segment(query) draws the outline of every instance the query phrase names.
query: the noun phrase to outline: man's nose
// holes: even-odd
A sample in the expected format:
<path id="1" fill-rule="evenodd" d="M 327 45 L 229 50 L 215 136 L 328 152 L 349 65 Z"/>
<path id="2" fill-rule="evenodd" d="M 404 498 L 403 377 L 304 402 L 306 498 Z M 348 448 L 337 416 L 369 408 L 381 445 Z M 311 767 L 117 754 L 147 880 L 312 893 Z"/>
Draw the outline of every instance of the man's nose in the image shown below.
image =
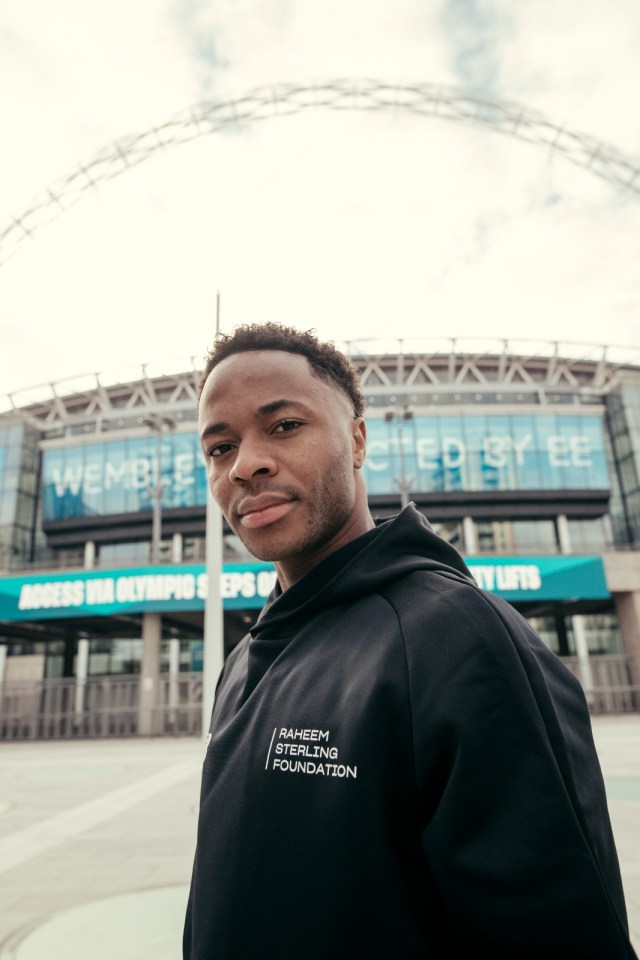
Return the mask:
<path id="1" fill-rule="evenodd" d="M 277 470 L 275 462 L 263 443 L 246 440 L 239 445 L 235 460 L 229 474 L 231 480 L 235 482 L 246 482 L 260 475 L 270 476 L 275 474 Z"/>

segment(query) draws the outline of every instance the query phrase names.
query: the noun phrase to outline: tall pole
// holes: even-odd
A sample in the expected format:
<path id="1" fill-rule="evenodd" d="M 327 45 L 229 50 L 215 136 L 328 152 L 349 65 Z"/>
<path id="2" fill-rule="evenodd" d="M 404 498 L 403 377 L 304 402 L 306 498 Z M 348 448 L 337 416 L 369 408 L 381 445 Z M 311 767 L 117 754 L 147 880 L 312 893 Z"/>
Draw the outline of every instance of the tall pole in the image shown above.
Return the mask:
<path id="1" fill-rule="evenodd" d="M 397 428 L 399 448 L 400 470 L 400 478 L 396 478 L 396 482 L 400 490 L 401 500 L 401 506 L 403 510 L 409 503 L 409 485 L 406 478 L 403 443 L 402 420 L 397 419 Z"/>
<path id="2" fill-rule="evenodd" d="M 151 556 L 152 563 L 158 563 L 160 559 L 161 534 L 162 498 L 163 487 L 161 469 L 162 443 L 162 428 L 160 422 L 155 426 L 156 438 L 155 481 L 153 492 L 152 539 Z"/>
<path id="3" fill-rule="evenodd" d="M 148 737 L 159 731 L 158 723 L 161 716 L 158 712 L 160 701 L 160 656 L 162 636 L 162 614 L 148 611 L 142 616 L 142 652 L 139 707 L 138 712 L 138 733 Z M 153 412 L 142 421 L 156 437 L 156 448 L 154 478 L 154 483 L 149 485 L 149 492 L 152 499 L 152 521 L 151 562 L 155 564 L 160 561 L 162 497 L 164 484 L 162 478 L 162 438 L 164 426 L 170 431 L 175 429 L 176 424 L 172 417 Z"/>
<path id="4" fill-rule="evenodd" d="M 143 419 L 143 423 L 152 431 L 156 438 L 156 450 L 154 476 L 154 483 L 149 485 L 149 493 L 152 499 L 152 525 L 151 548 L 151 563 L 158 563 L 160 559 L 162 512 L 162 499 L 164 484 L 162 478 L 162 440 L 163 430 L 165 425 L 169 431 L 175 429 L 176 424 L 172 417 L 153 413 Z"/>
<path id="5" fill-rule="evenodd" d="M 208 489 L 206 512 L 206 564 L 208 587 L 205 603 L 203 654 L 202 731 L 205 738 L 208 734 L 213 704 L 216 683 L 224 662 L 224 632 L 223 605 L 221 591 L 221 576 L 223 565 L 223 533 L 221 512 L 210 491 Z"/>
<path id="6" fill-rule="evenodd" d="M 401 508 L 404 509 L 410 502 L 409 495 L 411 487 L 415 480 L 413 476 L 407 477 L 406 473 L 403 440 L 403 426 L 404 422 L 413 419 L 413 413 L 406 404 L 400 412 L 392 411 L 388 411 L 385 416 L 385 420 L 388 424 L 395 423 L 398 439 L 398 443 L 400 476 L 395 476 L 394 481 L 399 489 L 401 501 Z"/>
<path id="7" fill-rule="evenodd" d="M 206 506 L 206 565 L 208 585 L 205 606 L 203 646 L 202 734 L 207 739 L 213 706 L 216 682 L 224 664 L 224 627 L 223 604 L 221 592 L 221 576 L 223 568 L 223 534 L 222 513 L 208 488 Z M 218 290 L 216 297 L 216 338 L 220 331 L 220 294 Z"/>

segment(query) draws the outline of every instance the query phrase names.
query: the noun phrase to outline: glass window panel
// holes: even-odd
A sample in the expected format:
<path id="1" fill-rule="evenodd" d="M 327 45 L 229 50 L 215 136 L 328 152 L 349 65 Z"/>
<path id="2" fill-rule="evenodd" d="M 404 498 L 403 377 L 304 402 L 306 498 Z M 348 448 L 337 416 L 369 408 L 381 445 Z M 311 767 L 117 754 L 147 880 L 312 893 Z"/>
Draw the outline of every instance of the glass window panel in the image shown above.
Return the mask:
<path id="1" fill-rule="evenodd" d="M 389 446 L 386 425 L 379 419 L 371 419 L 367 425 L 367 455 L 363 469 L 369 493 L 378 494 L 389 492 L 390 484 L 392 484 L 389 460 Z"/>
<path id="2" fill-rule="evenodd" d="M 464 476 L 465 489 L 472 491 L 478 491 L 483 489 L 483 459 L 484 439 L 486 432 L 485 416 L 473 416 L 462 418 L 462 434 L 465 450 Z"/>
<path id="3" fill-rule="evenodd" d="M 172 461 L 173 465 L 171 495 L 171 506 L 177 507 L 196 506 L 196 464 L 201 451 L 195 445 L 196 436 L 192 433 L 173 435 L 172 454 Z"/>
<path id="4" fill-rule="evenodd" d="M 617 618 L 614 613 L 583 614 L 583 621 L 589 653 L 597 655 L 617 654 L 622 652 L 623 648 Z M 572 620 L 568 616 L 567 621 L 567 628 L 570 639 L 570 647 L 575 651 Z"/>
<path id="5" fill-rule="evenodd" d="M 484 415 L 479 416 L 473 415 L 463 419 L 463 434 L 467 450 L 482 451 L 484 443 L 484 438 L 487 432 L 486 419 Z"/>
<path id="6" fill-rule="evenodd" d="M 152 510 L 152 500 L 151 493 L 155 479 L 154 471 L 155 461 L 155 438 L 151 436 L 126 440 L 127 447 L 125 461 L 129 478 L 128 501 L 128 510 L 134 512 Z"/>
<path id="7" fill-rule="evenodd" d="M 59 479 L 62 475 L 62 451 L 54 450 L 43 453 L 43 469 L 42 478 L 43 500 L 43 516 L 45 520 L 54 520 L 60 518 L 62 511 L 62 503 L 60 481 Z"/>
<path id="8" fill-rule="evenodd" d="M 483 520 L 478 522 L 477 526 L 479 553 L 491 552 L 505 552 L 505 531 L 503 522 Z"/>
<path id="9" fill-rule="evenodd" d="M 568 489 L 576 486 L 576 478 L 572 476 L 570 472 L 572 466 L 571 449 L 567 434 L 562 432 L 560 425 L 562 418 L 548 415 L 537 418 L 536 423 L 536 430 L 540 452 L 540 469 L 544 489 Z"/>
<path id="10" fill-rule="evenodd" d="M 514 489 L 516 481 L 515 466 L 515 455 L 513 447 L 511 418 L 505 415 L 487 416 L 487 433 L 485 437 L 483 455 L 483 471 L 486 489 Z"/>
<path id="11" fill-rule="evenodd" d="M 19 446 L 10 446 L 5 449 L 4 454 L 4 463 L 6 468 L 19 468 L 22 458 L 22 448 Z"/>
<path id="12" fill-rule="evenodd" d="M 142 540 L 112 544 L 100 544 L 98 552 L 101 566 L 107 566 L 112 563 L 146 563 L 149 558 L 149 542 Z"/>
<path id="13" fill-rule="evenodd" d="M 205 537 L 185 537 L 183 540 L 183 548 L 182 555 L 183 561 L 200 561 L 205 559 Z"/>
<path id="14" fill-rule="evenodd" d="M 93 444 L 85 447 L 85 453 L 83 479 L 83 508 L 86 515 L 100 515 L 104 513 L 105 461 L 105 444 Z"/>
<path id="15" fill-rule="evenodd" d="M 454 491 L 466 489 L 467 478 L 466 463 L 466 447 L 464 437 L 463 418 L 459 416 L 449 416 L 441 418 L 440 427 L 440 453 L 442 460 L 442 472 L 445 490 Z"/>
<path id="16" fill-rule="evenodd" d="M 395 416 L 388 422 L 384 422 L 385 431 L 384 435 L 388 452 L 387 457 L 390 468 L 390 475 L 387 479 L 388 486 L 387 492 L 400 490 L 399 484 L 408 483 L 412 477 L 411 487 L 416 488 L 420 482 L 416 453 L 420 428 L 414 419 L 406 420 L 400 414 Z"/>
<path id="17" fill-rule="evenodd" d="M 558 547 L 554 522 L 549 518 L 548 520 L 522 520 L 512 521 L 513 539 L 514 548 L 519 553 L 558 553 Z"/>
<path id="18" fill-rule="evenodd" d="M 121 440 L 103 444 L 104 466 L 104 487 L 103 508 L 104 514 L 115 514 L 127 512 L 134 508 L 129 492 L 132 480 L 127 453 L 127 441 Z"/>
<path id="19" fill-rule="evenodd" d="M 600 552 L 606 548 L 608 537 L 605 523 L 603 518 L 590 519 L 569 520 L 568 523 L 570 543 L 572 552 Z"/>
<path id="20" fill-rule="evenodd" d="M 34 499 L 19 491 L 17 494 L 15 515 L 17 524 L 30 529 L 34 522 L 35 516 L 35 503 Z"/>
<path id="21" fill-rule="evenodd" d="M 21 424 L 18 424 L 7 428 L 3 428 L 2 433 L 2 439 L 3 445 L 20 446 L 22 443 L 24 428 Z"/>
<path id="22" fill-rule="evenodd" d="M 142 640 L 137 638 L 125 639 L 118 638 L 113 641 L 111 653 L 110 672 L 113 674 L 136 674 L 140 672 L 141 659 L 142 655 Z"/>
<path id="23" fill-rule="evenodd" d="M 16 507 L 16 499 L 17 495 L 15 490 L 4 491 L 0 500 L 0 525 L 9 525 L 14 522 Z"/>
<path id="24" fill-rule="evenodd" d="M 84 452 L 83 448 L 71 448 L 62 452 L 62 473 L 56 485 L 56 490 L 58 497 L 62 492 L 60 517 L 64 519 L 83 516 L 83 482 Z"/>
<path id="25" fill-rule="evenodd" d="M 161 434 L 159 444 L 156 437 L 153 438 L 153 448 L 151 462 L 152 477 L 151 482 L 153 488 L 155 488 L 159 472 L 162 490 L 161 505 L 164 510 L 172 505 L 172 499 L 174 494 L 173 487 L 174 457 L 174 434 Z M 158 465 L 157 457 L 161 458 Z"/>
<path id="26" fill-rule="evenodd" d="M 412 459 L 413 467 L 413 474 L 416 478 L 415 487 L 418 491 L 427 492 L 442 489 L 443 480 L 442 471 L 442 460 L 440 450 L 439 418 L 429 417 L 419 417 L 414 421 L 412 437 L 415 455 Z M 393 484 L 393 489 L 397 489 L 397 485 Z"/>
<path id="27" fill-rule="evenodd" d="M 15 469 L 8 469 L 4 471 L 3 480 L 3 487 L 5 491 L 17 491 L 20 487 L 21 474 L 19 470 Z"/>
<path id="28" fill-rule="evenodd" d="M 202 506 L 206 504 L 207 500 L 207 492 L 208 488 L 206 470 L 204 459 L 200 451 L 199 445 L 196 445 L 195 464 L 195 501 L 196 505 Z"/>
<path id="29" fill-rule="evenodd" d="M 83 452 L 81 448 L 46 451 L 43 459 L 44 513 L 45 519 L 59 519 L 82 516 L 83 476 Z"/>
<path id="30" fill-rule="evenodd" d="M 107 675 L 110 671 L 110 656 L 111 640 L 94 640 L 89 641 L 89 651 L 88 674 L 92 676 L 95 675 Z"/>

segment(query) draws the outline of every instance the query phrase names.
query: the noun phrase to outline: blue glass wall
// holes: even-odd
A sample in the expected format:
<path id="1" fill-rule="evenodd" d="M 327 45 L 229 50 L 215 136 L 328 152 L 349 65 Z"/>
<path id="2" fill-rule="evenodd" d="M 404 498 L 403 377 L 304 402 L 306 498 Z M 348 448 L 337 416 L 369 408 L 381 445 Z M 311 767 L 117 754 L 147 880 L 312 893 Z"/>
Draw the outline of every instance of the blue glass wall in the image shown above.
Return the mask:
<path id="1" fill-rule="evenodd" d="M 525 415 L 480 415 L 420 417 L 407 421 L 368 420 L 368 452 L 365 470 L 368 490 L 372 494 L 386 494 L 398 489 L 394 479 L 403 475 L 409 480 L 412 491 L 431 492 L 545 489 L 607 489 L 609 485 L 602 420 L 597 416 L 537 414 Z"/>
<path id="2" fill-rule="evenodd" d="M 154 436 L 134 439 L 124 439 L 46 451 L 43 458 L 44 520 L 56 520 L 84 516 L 152 511 L 152 492 L 156 482 L 157 442 Z M 197 433 L 181 433 L 163 436 L 160 452 L 163 509 L 193 506 L 206 503 L 206 475 Z"/>
<path id="3" fill-rule="evenodd" d="M 601 417 L 564 414 L 477 415 L 418 417 L 401 423 L 372 419 L 368 421 L 368 455 L 364 470 L 370 494 L 397 493 L 396 477 L 412 478 L 411 489 L 416 492 L 600 489 L 609 488 Z M 48 450 L 43 456 L 44 520 L 56 520 L 75 517 L 151 511 L 156 471 L 157 444 L 154 436 Z M 163 488 L 162 505 L 163 509 L 206 504 L 206 472 L 196 433 L 177 433 L 163 436 L 160 459 Z"/>

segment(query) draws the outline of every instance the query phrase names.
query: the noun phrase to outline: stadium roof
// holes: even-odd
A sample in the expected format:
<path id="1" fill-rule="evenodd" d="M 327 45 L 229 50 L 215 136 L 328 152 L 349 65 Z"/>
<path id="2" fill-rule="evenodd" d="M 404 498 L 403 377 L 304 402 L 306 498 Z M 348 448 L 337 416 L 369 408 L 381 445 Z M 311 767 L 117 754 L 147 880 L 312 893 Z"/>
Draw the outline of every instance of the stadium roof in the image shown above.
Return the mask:
<path id="1" fill-rule="evenodd" d="M 363 391 L 370 401 L 399 391 L 418 391 L 424 396 L 451 395 L 455 390 L 500 391 L 500 399 L 526 394 L 539 403 L 548 402 L 548 394 L 577 394 L 587 399 L 603 396 L 615 389 L 624 377 L 640 378 L 640 347 L 554 341 L 486 338 L 422 338 L 404 339 L 380 338 L 336 343 L 361 369 Z M 185 357 L 166 362 L 140 365 L 54 381 L 16 391 L 0 399 L 0 422 L 20 418 L 46 433 L 93 422 L 95 430 L 119 428 L 126 424 L 142 423 L 144 416 L 159 410 L 192 420 L 197 404 L 197 389 L 202 363 L 201 358 Z"/>

